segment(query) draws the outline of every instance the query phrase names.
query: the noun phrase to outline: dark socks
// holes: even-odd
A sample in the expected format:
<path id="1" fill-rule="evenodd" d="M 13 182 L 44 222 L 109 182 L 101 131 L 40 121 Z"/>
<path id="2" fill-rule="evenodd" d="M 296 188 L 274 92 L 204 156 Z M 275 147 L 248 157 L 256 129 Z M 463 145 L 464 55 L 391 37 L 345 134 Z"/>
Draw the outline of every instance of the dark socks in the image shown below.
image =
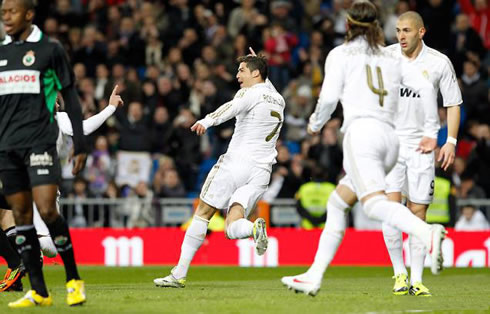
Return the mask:
<path id="1" fill-rule="evenodd" d="M 70 236 L 68 226 L 65 220 L 59 215 L 56 220 L 51 223 L 46 223 L 56 248 L 64 263 L 66 275 L 66 280 L 67 282 L 73 279 L 80 279 L 77 269 L 76 263 L 74 257 L 74 253 Z"/>
<path id="2" fill-rule="evenodd" d="M 17 226 L 17 235 L 16 239 L 17 247 L 30 278 L 31 286 L 38 294 L 44 297 L 48 296 L 47 290 L 42 271 L 42 265 L 40 259 L 39 260 L 40 245 L 38 240 L 36 231 L 33 225 Z"/>
<path id="3" fill-rule="evenodd" d="M 20 265 L 21 261 L 20 257 L 16 250 L 16 247 L 11 245 L 11 244 L 7 236 L 4 231 L 0 229 L 0 256 L 1 256 L 5 259 L 7 263 L 9 268 L 12 269 L 16 268 Z"/>

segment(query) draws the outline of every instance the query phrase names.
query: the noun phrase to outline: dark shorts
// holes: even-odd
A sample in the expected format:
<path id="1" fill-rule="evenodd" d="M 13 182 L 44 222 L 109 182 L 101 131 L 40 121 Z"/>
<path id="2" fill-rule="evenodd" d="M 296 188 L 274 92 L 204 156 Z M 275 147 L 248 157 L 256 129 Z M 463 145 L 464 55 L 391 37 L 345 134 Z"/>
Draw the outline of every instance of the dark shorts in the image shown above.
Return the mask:
<path id="1" fill-rule="evenodd" d="M 7 201 L 4 194 L 2 193 L 4 192 L 0 192 L 0 210 L 3 209 L 11 209 L 8 203 L 7 202 Z"/>
<path id="2" fill-rule="evenodd" d="M 30 191 L 32 187 L 43 185 L 59 184 L 61 173 L 61 168 L 55 145 L 50 146 L 44 146 L 19 149 L 7 151 L 0 151 L 0 179 L 3 185 L 3 194 L 8 195 L 23 191 Z"/>

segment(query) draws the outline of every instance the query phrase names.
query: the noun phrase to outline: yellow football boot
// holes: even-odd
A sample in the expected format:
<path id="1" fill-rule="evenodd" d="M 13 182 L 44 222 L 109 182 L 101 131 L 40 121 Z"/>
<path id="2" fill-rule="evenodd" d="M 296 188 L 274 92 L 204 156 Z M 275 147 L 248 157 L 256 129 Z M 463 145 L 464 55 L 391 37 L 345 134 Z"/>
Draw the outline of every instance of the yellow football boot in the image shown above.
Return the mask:
<path id="1" fill-rule="evenodd" d="M 13 302 L 11 302 L 7 305 L 11 308 L 23 308 L 39 306 L 51 306 L 52 304 L 52 299 L 51 295 L 48 295 L 48 297 L 43 297 L 38 294 L 33 290 L 29 290 L 25 296 L 18 300 Z"/>
<path id="2" fill-rule="evenodd" d="M 84 281 L 80 280 L 73 279 L 66 283 L 67 293 L 67 297 L 66 301 L 69 306 L 73 306 L 82 305 L 85 301 L 86 303 L 86 296 L 85 292 Z"/>

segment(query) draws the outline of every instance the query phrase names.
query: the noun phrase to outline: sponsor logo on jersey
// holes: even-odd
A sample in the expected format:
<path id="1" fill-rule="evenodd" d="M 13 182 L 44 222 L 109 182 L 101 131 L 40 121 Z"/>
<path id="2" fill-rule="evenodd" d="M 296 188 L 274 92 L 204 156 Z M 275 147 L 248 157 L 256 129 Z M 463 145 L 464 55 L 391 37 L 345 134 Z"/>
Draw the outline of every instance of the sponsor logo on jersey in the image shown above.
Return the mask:
<path id="1" fill-rule="evenodd" d="M 408 88 L 400 88 L 400 97 L 404 97 L 411 98 L 409 97 L 416 98 L 420 98 L 420 95 L 417 93 Z"/>
<path id="2" fill-rule="evenodd" d="M 37 172 L 38 175 L 49 175 L 49 169 L 38 169 Z"/>
<path id="3" fill-rule="evenodd" d="M 32 153 L 30 156 L 30 165 L 31 167 L 36 166 L 52 166 L 53 164 L 53 157 L 49 154 L 46 152 L 42 153 L 44 154 L 36 154 Z"/>
<path id="4" fill-rule="evenodd" d="M 31 50 L 29 51 L 28 52 L 27 51 L 22 60 L 24 65 L 26 66 L 30 66 L 34 64 L 35 60 L 35 56 L 34 51 Z"/>
<path id="5" fill-rule="evenodd" d="M 8 64 L 8 60 L 4 59 L 2 60 L 0 60 L 0 66 L 6 66 Z"/>
<path id="6" fill-rule="evenodd" d="M 0 95 L 19 94 L 40 94 L 40 72 L 35 70 L 14 70 L 12 71 L 5 71 L 0 73 Z"/>

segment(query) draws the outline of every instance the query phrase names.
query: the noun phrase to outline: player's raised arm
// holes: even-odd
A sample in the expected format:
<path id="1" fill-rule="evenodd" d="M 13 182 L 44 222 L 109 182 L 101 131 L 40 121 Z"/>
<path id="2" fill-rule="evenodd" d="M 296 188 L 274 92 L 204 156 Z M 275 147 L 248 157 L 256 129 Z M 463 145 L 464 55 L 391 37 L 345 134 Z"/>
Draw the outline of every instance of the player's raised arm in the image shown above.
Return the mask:
<path id="1" fill-rule="evenodd" d="M 329 54 L 325 62 L 325 77 L 322 86 L 319 98 L 314 111 L 309 119 L 308 129 L 308 133 L 312 135 L 318 133 L 322 128 L 326 122 L 330 119 L 331 115 L 335 110 L 341 95 L 344 74 L 340 56 L 337 56 L 337 52 L 334 48 Z"/>
<path id="2" fill-rule="evenodd" d="M 110 97 L 109 101 L 109 105 L 97 114 L 83 121 L 83 129 L 84 135 L 90 135 L 102 125 L 116 110 L 118 106 L 123 105 L 123 101 L 118 92 L 118 85 L 116 85 Z M 71 122 L 68 116 L 65 112 L 58 112 L 57 117 L 58 125 L 62 133 L 71 136 L 73 135 L 73 131 Z"/>

